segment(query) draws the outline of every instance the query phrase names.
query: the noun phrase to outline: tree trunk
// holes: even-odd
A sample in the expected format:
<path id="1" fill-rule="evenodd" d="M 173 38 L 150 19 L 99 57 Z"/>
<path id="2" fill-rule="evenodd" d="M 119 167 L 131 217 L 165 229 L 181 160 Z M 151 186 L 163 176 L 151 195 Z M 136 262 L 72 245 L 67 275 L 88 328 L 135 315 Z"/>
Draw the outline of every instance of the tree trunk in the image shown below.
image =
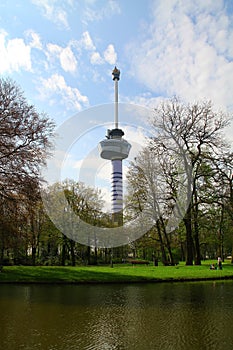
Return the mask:
<path id="1" fill-rule="evenodd" d="M 3 243 L 2 245 L 0 240 L 0 268 L 2 271 L 3 265 L 4 252 L 4 248 Z"/>
<path id="2" fill-rule="evenodd" d="M 232 223 L 232 228 L 233 226 L 233 173 L 230 179 L 230 211 Z M 233 265 L 233 240 L 232 243 L 232 258 L 231 262 Z"/>
<path id="3" fill-rule="evenodd" d="M 159 238 L 161 250 L 162 256 L 162 263 L 165 265 L 167 265 L 167 259 L 165 250 L 163 241 L 161 231 L 161 229 L 160 224 L 158 219 L 156 222 L 156 226 Z"/>
<path id="4" fill-rule="evenodd" d="M 170 259 L 171 265 L 175 266 L 173 265 L 175 265 L 173 255 L 171 250 L 170 241 L 167 234 L 165 224 L 164 226 L 164 221 L 162 217 L 160 217 L 160 221 L 162 226 L 163 231 L 166 241 L 166 246 L 168 250 L 168 254 Z"/>
<path id="5" fill-rule="evenodd" d="M 194 181 L 194 204 L 193 208 L 194 228 L 194 234 L 195 252 L 195 265 L 201 265 L 201 259 L 200 248 L 199 235 L 198 216 L 198 201 L 196 187 Z"/>
<path id="6" fill-rule="evenodd" d="M 66 237 L 67 236 L 63 235 L 62 249 L 61 260 L 61 265 L 64 266 L 65 266 L 66 258 Z"/>
<path id="7" fill-rule="evenodd" d="M 104 260 L 105 264 L 108 264 L 109 262 L 109 249 L 108 248 L 104 248 Z"/>
<path id="8" fill-rule="evenodd" d="M 193 265 L 193 244 L 192 231 L 191 212 L 191 205 L 190 203 L 186 213 L 186 214 L 183 220 L 185 225 L 186 231 L 186 265 L 191 266 Z"/>
<path id="9" fill-rule="evenodd" d="M 71 260 L 72 266 L 75 266 L 76 264 L 75 252 L 74 249 L 75 245 L 75 241 L 71 240 L 70 241 L 70 246 L 71 256 Z"/>
<path id="10" fill-rule="evenodd" d="M 219 226 L 218 237 L 218 250 L 217 254 L 220 258 L 221 256 L 222 261 L 224 261 L 224 240 L 223 229 L 224 213 L 224 206 L 222 203 L 221 208 L 221 213 Z"/>
<path id="11" fill-rule="evenodd" d="M 34 245 L 32 248 L 32 265 L 35 266 L 36 264 L 36 248 Z"/>
<path id="12" fill-rule="evenodd" d="M 182 242 L 180 242 L 181 257 L 181 261 L 185 261 L 185 250 L 184 243 Z"/>
<path id="13" fill-rule="evenodd" d="M 195 229 L 194 237 L 195 249 L 195 255 L 194 259 L 195 261 L 195 265 L 201 265 L 201 258 L 200 249 L 199 236 L 198 231 L 196 231 L 197 228 L 193 228 Z M 195 222 L 194 225 L 195 227 Z"/>
<path id="14" fill-rule="evenodd" d="M 98 263 L 98 251 L 96 247 L 95 246 L 94 255 L 94 264 L 97 265 Z"/>
<path id="15" fill-rule="evenodd" d="M 86 257 L 87 255 L 87 264 L 90 265 L 91 263 L 91 250 L 90 246 L 87 246 Z"/>

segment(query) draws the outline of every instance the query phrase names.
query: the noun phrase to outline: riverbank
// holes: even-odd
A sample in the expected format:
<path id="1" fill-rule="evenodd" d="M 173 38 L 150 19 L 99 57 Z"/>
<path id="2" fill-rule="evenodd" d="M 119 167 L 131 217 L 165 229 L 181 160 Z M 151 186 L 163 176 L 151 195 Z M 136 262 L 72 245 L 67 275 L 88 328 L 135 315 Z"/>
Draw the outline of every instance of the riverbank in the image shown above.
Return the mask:
<path id="1" fill-rule="evenodd" d="M 229 279 L 233 279 L 233 265 L 230 263 L 223 263 L 223 270 L 210 270 L 210 261 L 204 261 L 201 266 L 187 266 L 183 263 L 181 263 L 177 266 L 153 266 L 152 264 L 148 266 L 140 265 L 134 266 L 121 264 L 116 265 L 112 268 L 109 266 L 83 266 L 71 267 L 49 266 L 5 266 L 0 275 L 0 283 L 74 283 L 78 284 L 89 283 L 131 283 L 154 282 L 170 282 L 208 280 Z"/>

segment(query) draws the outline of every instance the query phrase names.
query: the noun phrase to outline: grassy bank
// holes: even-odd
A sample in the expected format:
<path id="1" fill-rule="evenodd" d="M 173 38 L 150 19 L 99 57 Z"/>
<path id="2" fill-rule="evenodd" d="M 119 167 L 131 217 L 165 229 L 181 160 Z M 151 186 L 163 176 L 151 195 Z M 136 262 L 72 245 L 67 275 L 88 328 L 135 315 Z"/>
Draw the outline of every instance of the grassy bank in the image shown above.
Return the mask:
<path id="1" fill-rule="evenodd" d="M 222 279 L 233 279 L 233 265 L 229 263 L 224 263 L 222 270 L 209 270 L 210 262 L 207 262 L 203 262 L 201 266 L 186 266 L 182 263 L 175 267 L 173 266 L 160 266 L 156 267 L 152 265 L 148 266 L 144 266 L 138 265 L 134 267 L 130 265 L 116 265 L 112 268 L 108 266 L 69 267 L 61 267 L 55 266 L 51 267 L 47 266 L 34 267 L 30 266 L 18 266 L 4 267 L 3 271 L 0 274 L 0 283 L 110 283 L 123 282 L 127 283 L 138 282 L 153 282 L 195 280 Z"/>

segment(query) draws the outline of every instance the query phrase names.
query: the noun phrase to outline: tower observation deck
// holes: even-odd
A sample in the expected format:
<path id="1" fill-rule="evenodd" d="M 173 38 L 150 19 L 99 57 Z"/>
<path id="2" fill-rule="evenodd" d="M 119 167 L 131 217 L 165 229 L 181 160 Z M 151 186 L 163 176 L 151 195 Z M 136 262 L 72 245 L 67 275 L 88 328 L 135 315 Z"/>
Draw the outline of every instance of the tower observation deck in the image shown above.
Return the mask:
<path id="1" fill-rule="evenodd" d="M 112 215 L 114 224 L 118 226 L 123 226 L 123 193 L 122 170 L 122 160 L 127 158 L 129 154 L 131 146 L 126 140 L 122 138 L 124 135 L 124 131 L 118 128 L 118 82 L 120 79 L 120 71 L 115 67 L 112 73 L 113 79 L 115 86 L 114 123 L 115 128 L 111 130 L 107 130 L 106 139 L 100 142 L 98 146 L 101 158 L 111 160 L 112 166 L 112 177 L 111 181 L 112 187 L 111 191 L 112 193 Z"/>

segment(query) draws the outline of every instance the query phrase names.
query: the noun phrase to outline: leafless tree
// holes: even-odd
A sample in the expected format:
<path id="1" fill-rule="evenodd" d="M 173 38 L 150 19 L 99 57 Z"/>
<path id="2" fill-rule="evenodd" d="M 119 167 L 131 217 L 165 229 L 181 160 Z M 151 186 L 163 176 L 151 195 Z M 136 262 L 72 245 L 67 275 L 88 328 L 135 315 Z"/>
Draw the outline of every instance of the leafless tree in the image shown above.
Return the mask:
<path id="1" fill-rule="evenodd" d="M 33 105 L 28 104 L 21 90 L 15 83 L 8 79 L 0 79 L 0 201 L 3 214 L 4 212 L 3 208 L 22 208 L 24 202 L 32 204 L 38 200 L 39 193 L 38 188 L 41 181 L 40 174 L 40 167 L 46 163 L 46 159 L 51 149 L 53 138 L 54 123 L 43 113 L 39 114 Z M 0 258 L 3 257 L 4 243 L 7 234 L 6 227 L 10 227 L 5 225 L 0 231 L 2 232 L 1 251 Z M 11 202 L 10 206 L 7 202 Z"/>
<path id="2" fill-rule="evenodd" d="M 197 213 L 197 208 L 195 200 L 195 196 L 197 188 L 197 180 L 200 175 L 201 165 L 204 159 L 215 157 L 220 151 L 222 152 L 229 148 L 223 137 L 224 128 L 229 124 L 229 118 L 224 112 L 214 111 L 211 102 L 202 102 L 185 105 L 176 98 L 164 103 L 160 107 L 156 109 L 154 117 L 151 121 L 151 124 L 158 136 L 153 138 L 150 143 L 152 149 L 163 148 L 163 154 L 169 155 L 173 152 L 175 158 L 178 154 L 182 160 L 187 177 L 187 201 L 189 201 L 186 213 L 183 219 L 186 230 L 186 238 L 187 252 L 186 265 L 193 265 L 193 259 L 195 256 L 195 263 L 200 265 L 200 251 L 197 218 L 193 230 L 193 218 Z"/>
<path id="3" fill-rule="evenodd" d="M 9 199 L 17 193 L 24 193 L 25 186 L 29 181 L 33 184 L 32 188 L 38 184 L 40 180 L 40 167 L 45 164 L 49 152 L 52 145 L 52 140 L 54 127 L 54 123 L 44 114 L 39 114 L 33 105 L 28 104 L 19 87 L 13 82 L 9 80 L 0 79 L 0 195 Z"/>

